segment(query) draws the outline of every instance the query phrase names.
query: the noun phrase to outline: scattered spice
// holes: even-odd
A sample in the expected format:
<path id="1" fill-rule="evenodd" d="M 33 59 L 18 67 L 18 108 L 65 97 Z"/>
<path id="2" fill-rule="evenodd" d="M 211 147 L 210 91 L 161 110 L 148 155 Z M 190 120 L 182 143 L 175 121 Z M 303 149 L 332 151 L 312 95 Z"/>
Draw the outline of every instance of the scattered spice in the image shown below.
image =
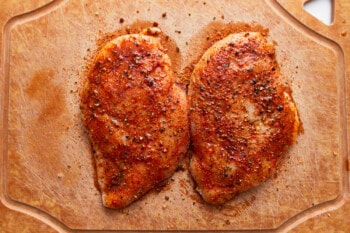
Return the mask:
<path id="1" fill-rule="evenodd" d="M 165 11 L 162 15 L 162 18 L 164 18 L 168 15 L 167 14 Z"/>
<path id="2" fill-rule="evenodd" d="M 119 21 L 119 23 L 122 23 L 120 24 L 124 23 L 124 19 L 122 18 L 120 18 Z"/>

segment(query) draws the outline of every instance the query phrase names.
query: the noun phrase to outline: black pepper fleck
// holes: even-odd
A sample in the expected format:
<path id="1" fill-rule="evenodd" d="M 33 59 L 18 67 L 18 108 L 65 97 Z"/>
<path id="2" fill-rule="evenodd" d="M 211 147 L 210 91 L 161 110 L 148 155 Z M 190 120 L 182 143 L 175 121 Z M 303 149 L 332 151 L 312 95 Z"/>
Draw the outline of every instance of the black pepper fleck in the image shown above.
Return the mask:
<path id="1" fill-rule="evenodd" d="M 280 111 L 284 110 L 283 109 L 283 106 L 279 106 L 281 105 L 277 106 L 277 110 Z"/>

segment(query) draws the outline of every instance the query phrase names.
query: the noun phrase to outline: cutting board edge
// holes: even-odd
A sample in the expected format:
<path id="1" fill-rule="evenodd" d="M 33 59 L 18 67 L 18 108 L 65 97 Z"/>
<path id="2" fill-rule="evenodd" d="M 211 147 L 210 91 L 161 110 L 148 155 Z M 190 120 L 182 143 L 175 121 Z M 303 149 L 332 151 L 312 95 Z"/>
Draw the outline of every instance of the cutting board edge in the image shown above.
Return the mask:
<path id="1" fill-rule="evenodd" d="M 326 208 L 325 207 L 326 211 L 331 211 L 331 210 L 340 208 L 346 201 L 348 197 L 348 183 L 349 177 L 347 180 L 347 191 L 346 189 L 344 195 L 341 195 L 341 197 L 337 198 L 335 202 L 332 206 L 335 206 L 335 208 Z M 289 220 L 276 230 L 281 230 L 282 228 L 286 229 L 290 229 L 304 221 L 305 219 L 301 220 L 300 218 L 299 220 L 295 220 L 294 224 L 290 224 L 289 222 L 291 222 Z M 1 194 L 1 202 L 6 206 L 11 209 L 18 211 L 21 211 L 15 206 L 18 204 L 14 205 L 10 204 L 9 200 L 7 200 Z M 345 76 L 345 80 L 349 75 L 348 74 L 350 73 L 349 68 L 350 70 L 349 65 L 345 65 L 347 68 Z M 348 54 L 349 49 L 348 48 L 345 52 L 342 46 L 340 42 L 340 44 L 335 40 L 334 39 L 337 43 L 344 52 L 344 54 Z M 315 216 L 324 213 L 318 212 L 316 213 L 309 218 L 311 218 Z M 347 58 L 346 56 L 344 63 L 349 64 L 349 59 L 346 59 Z M 39 212 L 37 218 L 41 218 L 41 214 Z M 348 129 L 350 124 L 348 123 L 347 122 Z M 348 160 L 346 160 L 345 163 L 348 163 Z M 349 87 L 348 83 L 346 87 Z M 344 165 L 344 166 L 346 170 L 346 165 Z M 346 114 L 349 116 L 349 113 Z M 3 173 L 0 174 L 3 176 Z M 3 187 L 3 184 L 0 185 Z M 332 40 L 333 42 L 332 38 L 329 40 Z M 326 36 L 323 37 L 327 38 Z M 324 32 L 324 31 L 325 30 L 321 31 Z M 26 211 L 23 212 L 26 213 Z M 284 226 L 286 224 L 285 228 Z M 65 1 L 60 1 L 63 2 Z M 347 103 L 349 102 L 348 100 Z M 66 228 L 65 231 L 67 230 Z"/>

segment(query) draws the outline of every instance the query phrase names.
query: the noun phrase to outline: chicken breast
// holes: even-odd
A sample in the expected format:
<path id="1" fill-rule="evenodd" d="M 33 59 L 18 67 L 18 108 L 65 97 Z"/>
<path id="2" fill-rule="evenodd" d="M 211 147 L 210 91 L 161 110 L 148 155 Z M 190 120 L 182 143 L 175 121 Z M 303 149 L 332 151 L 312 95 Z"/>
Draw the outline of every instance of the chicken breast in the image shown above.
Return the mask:
<path id="1" fill-rule="evenodd" d="M 131 34 L 118 37 L 111 41 L 100 50 L 90 72 L 82 94 L 81 106 L 83 122 L 90 136 L 94 151 L 98 183 L 101 191 L 104 206 L 117 209 L 125 207 L 168 178 L 174 173 L 185 154 L 188 148 L 189 142 L 188 117 L 187 118 L 188 109 L 185 91 L 175 83 L 171 63 L 169 58 L 157 37 L 141 34 Z"/>
<path id="2" fill-rule="evenodd" d="M 193 151 L 190 163 L 190 170 L 197 185 L 197 189 L 205 201 L 212 204 L 219 205 L 226 203 L 238 193 L 250 189 L 267 179 L 276 168 L 278 162 L 295 140 L 299 127 L 299 120 L 296 107 L 291 97 L 290 89 L 283 85 L 284 80 L 280 77 L 279 68 L 276 61 L 274 47 L 258 32 L 234 33 L 217 42 L 206 51 L 196 66 L 193 72 L 189 89 L 190 119 L 190 130 Z"/>

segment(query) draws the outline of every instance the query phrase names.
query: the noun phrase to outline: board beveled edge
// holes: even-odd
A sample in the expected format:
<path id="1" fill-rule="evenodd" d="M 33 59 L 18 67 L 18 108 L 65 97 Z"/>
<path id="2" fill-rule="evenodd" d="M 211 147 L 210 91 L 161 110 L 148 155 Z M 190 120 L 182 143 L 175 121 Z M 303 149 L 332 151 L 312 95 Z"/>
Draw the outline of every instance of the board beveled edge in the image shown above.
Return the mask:
<path id="1" fill-rule="evenodd" d="M 324 46 L 328 47 L 337 54 L 339 70 L 337 70 L 336 79 L 338 91 L 338 95 L 337 98 L 339 102 L 337 107 L 339 112 L 338 116 L 339 122 L 339 145 L 340 165 L 340 173 L 341 178 L 339 194 L 335 199 L 324 202 L 307 209 L 297 214 L 286 221 L 277 228 L 276 231 L 281 232 L 287 232 L 302 223 L 317 216 L 340 208 L 346 203 L 349 196 L 349 182 L 348 165 L 349 161 L 348 150 L 348 141 L 349 143 L 348 134 L 348 125 L 347 121 L 348 116 L 347 111 L 347 94 L 346 81 L 347 76 L 345 60 L 345 51 L 339 43 L 332 38 L 328 38 L 320 32 L 318 32 L 301 21 L 285 9 L 281 4 L 274 0 L 265 0 L 283 20 L 288 21 L 290 25 L 303 32 L 303 35 L 308 36 L 313 40 L 318 42 Z M 331 28 L 319 22 L 318 27 L 322 28 L 323 33 Z M 303 11 L 302 7 L 306 0 L 299 0 L 299 9 Z M 332 26 L 336 23 L 335 19 Z M 298 3 L 292 2 L 297 5 Z"/>
<path id="2" fill-rule="evenodd" d="M 8 194 L 7 185 L 8 169 L 7 164 L 8 166 L 8 120 L 9 98 L 9 80 L 10 56 L 11 36 L 11 32 L 16 26 L 42 17 L 54 11 L 68 0 L 55 0 L 28 12 L 17 15 L 9 19 L 5 24 L 2 32 L 1 55 L 2 60 L 1 67 L 1 77 L 0 83 L 2 87 L 0 91 L 1 110 L 0 119 L 0 128 L 2 129 L 0 135 L 0 186 L 0 201 L 5 207 L 11 210 L 16 211 L 37 219 L 59 232 L 69 232 L 69 228 L 47 213 L 36 208 L 12 199 Z"/>
<path id="3" fill-rule="evenodd" d="M 38 219 L 60 231 L 66 231 L 70 229 L 51 216 L 43 216 L 49 214 L 35 208 L 11 199 L 7 194 L 6 186 L 7 146 L 7 136 L 6 131 L 8 124 L 8 96 L 9 60 L 10 38 L 11 30 L 18 24 L 24 23 L 41 17 L 53 11 L 67 0 L 57 0 L 50 3 L 33 11 L 16 16 L 10 19 L 6 24 L 3 31 L 2 56 L 2 78 L 3 87 L 1 98 L 2 110 L 0 118 L 2 131 L 0 137 L 0 145 L 1 149 L 0 154 L 1 163 L 0 180 L 1 181 L 0 194 L 1 201 L 6 207 L 32 216 Z M 315 216 L 340 207 L 344 204 L 349 193 L 349 180 L 347 174 L 348 159 L 347 114 L 347 109 L 343 107 L 342 114 L 344 116 L 340 127 L 344 127 L 343 129 L 341 144 L 343 156 L 342 167 L 343 178 L 341 184 L 341 192 L 337 198 L 320 204 L 319 205 L 308 209 L 294 216 L 275 229 L 258 230 L 259 232 L 272 231 L 287 231 L 299 224 Z M 344 54 L 342 47 L 334 41 L 319 34 L 307 27 L 287 12 L 283 7 L 273 0 L 266 0 L 267 3 L 275 9 L 284 20 L 288 20 L 290 24 L 305 32 L 314 39 L 321 41 L 339 53 L 341 58 L 341 65 L 344 71 L 340 81 L 342 83 L 346 83 L 346 76 Z M 345 85 L 340 94 L 341 101 L 341 105 L 346 107 L 346 97 L 347 95 Z M 93 230 L 88 232 L 95 232 Z"/>

